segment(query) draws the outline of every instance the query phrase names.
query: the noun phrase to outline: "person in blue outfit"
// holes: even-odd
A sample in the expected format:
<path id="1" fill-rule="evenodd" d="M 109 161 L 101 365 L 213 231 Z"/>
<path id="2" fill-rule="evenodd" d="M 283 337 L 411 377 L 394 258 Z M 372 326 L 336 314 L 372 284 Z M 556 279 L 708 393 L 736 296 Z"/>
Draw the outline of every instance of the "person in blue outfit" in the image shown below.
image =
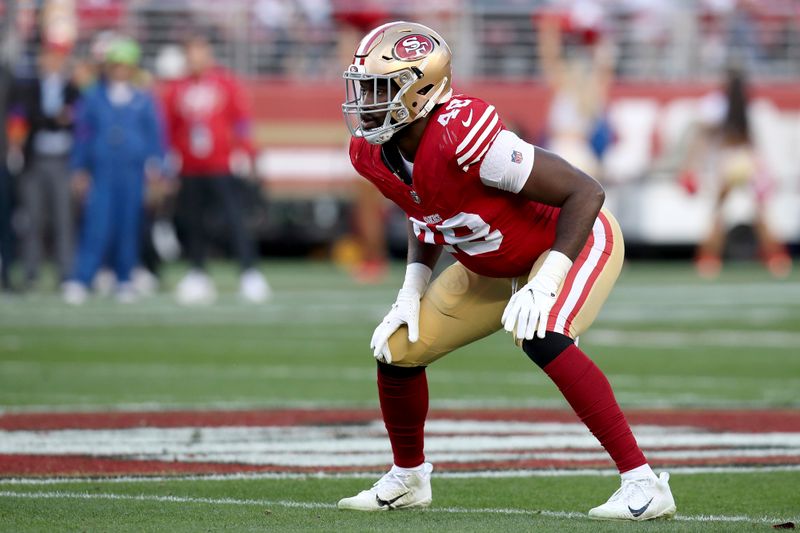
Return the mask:
<path id="1" fill-rule="evenodd" d="M 82 228 L 74 275 L 64 286 L 63 297 L 68 304 L 81 304 L 86 300 L 91 283 L 100 266 L 107 260 L 114 269 L 117 279 L 117 298 L 124 303 L 136 299 L 136 292 L 131 282 L 131 273 L 139 262 L 140 244 L 139 234 L 146 176 L 152 178 L 163 160 L 165 152 L 163 129 L 159 112 L 151 94 L 136 87 L 132 81 L 138 65 L 140 50 L 136 42 L 128 38 L 121 37 L 110 45 L 106 56 L 105 75 L 83 95 L 76 118 L 76 141 L 72 159 L 75 187 L 86 191 Z"/>

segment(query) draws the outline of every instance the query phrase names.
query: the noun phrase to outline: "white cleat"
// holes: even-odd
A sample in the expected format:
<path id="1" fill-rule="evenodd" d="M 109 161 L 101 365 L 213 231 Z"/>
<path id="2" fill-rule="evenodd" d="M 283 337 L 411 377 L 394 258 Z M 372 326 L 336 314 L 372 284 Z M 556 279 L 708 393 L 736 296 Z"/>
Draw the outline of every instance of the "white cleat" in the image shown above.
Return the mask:
<path id="1" fill-rule="evenodd" d="M 111 270 L 107 268 L 101 268 L 95 276 L 92 282 L 92 287 L 95 293 L 100 296 L 107 297 L 113 293 L 117 283 L 116 274 Z"/>
<path id="2" fill-rule="evenodd" d="M 262 303 L 270 299 L 272 295 L 272 290 L 263 274 L 254 268 L 250 268 L 242 273 L 240 279 L 240 296 L 245 300 L 252 303 Z"/>
<path id="3" fill-rule="evenodd" d="M 131 304 L 136 302 L 139 298 L 139 294 L 134 286 L 132 282 L 124 282 L 119 284 L 116 293 L 116 299 L 119 303 L 126 304 Z"/>
<path id="4" fill-rule="evenodd" d="M 82 283 L 75 281 L 67 281 L 62 284 L 61 290 L 63 299 L 67 304 L 77 306 L 84 304 L 87 300 L 89 295 L 88 290 Z"/>
<path id="5" fill-rule="evenodd" d="M 198 270 L 191 270 L 178 284 L 175 291 L 175 297 L 179 304 L 188 306 L 199 305 L 208 305 L 214 302 L 217 296 L 216 290 L 213 282 L 206 273 Z"/>
<path id="6" fill-rule="evenodd" d="M 430 478 L 433 467 L 430 463 L 424 463 L 418 471 L 411 471 L 393 466 L 391 470 L 377 481 L 371 489 L 362 491 L 355 496 L 341 499 L 338 503 L 338 509 L 366 511 L 381 511 L 416 508 L 424 508 L 430 505 L 432 497 Z"/>
<path id="7" fill-rule="evenodd" d="M 668 484 L 669 474 L 663 471 L 658 478 L 650 478 L 622 481 L 621 487 L 614 493 L 606 503 L 590 510 L 588 514 L 590 518 L 602 520 L 627 520 L 640 521 L 661 518 L 671 518 L 676 512 L 675 502 Z"/>
<path id="8" fill-rule="evenodd" d="M 131 281 L 136 292 L 138 294 L 142 296 L 150 296 L 156 294 L 159 288 L 159 281 L 156 276 L 144 267 L 138 267 L 133 270 L 131 277 Z"/>

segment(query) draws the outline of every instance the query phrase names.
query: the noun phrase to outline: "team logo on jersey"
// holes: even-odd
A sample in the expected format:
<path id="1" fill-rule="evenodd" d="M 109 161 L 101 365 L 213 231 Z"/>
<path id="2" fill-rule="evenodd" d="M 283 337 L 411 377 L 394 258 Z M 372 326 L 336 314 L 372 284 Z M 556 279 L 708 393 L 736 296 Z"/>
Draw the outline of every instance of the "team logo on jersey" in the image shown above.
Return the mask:
<path id="1" fill-rule="evenodd" d="M 396 59 L 403 61 L 416 61 L 428 56 L 433 49 L 434 43 L 430 38 L 424 35 L 418 34 L 412 34 L 397 41 L 393 49 L 393 54 Z"/>
<path id="2" fill-rule="evenodd" d="M 514 150 L 511 155 L 511 160 L 512 162 L 517 164 L 521 164 L 523 160 L 523 155 L 521 152 Z"/>
<path id="3" fill-rule="evenodd" d="M 410 195 L 413 201 L 417 204 L 421 204 L 421 199 L 417 193 L 413 190 L 411 190 L 410 193 Z"/>

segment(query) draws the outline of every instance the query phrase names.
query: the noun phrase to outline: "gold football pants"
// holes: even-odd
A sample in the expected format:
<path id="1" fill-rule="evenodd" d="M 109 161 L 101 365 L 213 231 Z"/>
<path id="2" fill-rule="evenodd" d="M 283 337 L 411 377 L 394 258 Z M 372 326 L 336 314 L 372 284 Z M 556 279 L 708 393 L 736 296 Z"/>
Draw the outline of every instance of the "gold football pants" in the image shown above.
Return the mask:
<path id="1" fill-rule="evenodd" d="M 493 278 L 473 273 L 457 262 L 449 267 L 433 281 L 421 300 L 420 311 L 420 339 L 414 343 L 409 343 L 407 327 L 402 325 L 388 340 L 393 364 L 408 367 L 428 365 L 452 351 L 502 329 L 501 316 L 514 290 L 528 282 L 522 278 Z M 595 319 L 608 296 L 621 270 L 624 256 L 624 243 L 618 224 L 611 214 L 603 210 L 598 216 L 586 244 L 574 262 L 559 291 L 558 296 L 549 316 L 547 329 L 574 338 L 586 331 Z M 546 255 L 546 251 L 535 263 L 527 279 L 531 279 L 537 273 Z"/>

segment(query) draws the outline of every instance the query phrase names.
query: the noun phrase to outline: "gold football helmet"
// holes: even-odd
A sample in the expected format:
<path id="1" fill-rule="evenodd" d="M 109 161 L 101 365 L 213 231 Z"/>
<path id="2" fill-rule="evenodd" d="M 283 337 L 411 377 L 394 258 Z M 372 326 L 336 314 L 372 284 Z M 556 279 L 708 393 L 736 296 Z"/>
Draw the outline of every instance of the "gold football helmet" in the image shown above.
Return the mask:
<path id="1" fill-rule="evenodd" d="M 421 24 L 402 21 L 388 23 L 375 28 L 362 39 L 354 55 L 353 62 L 343 74 L 346 84 L 346 100 L 342 107 L 345 120 L 352 135 L 364 138 L 372 144 L 382 144 L 389 140 L 395 132 L 429 113 L 435 105 L 448 101 L 452 95 L 451 82 L 451 50 L 442 37 L 435 31 Z"/>

